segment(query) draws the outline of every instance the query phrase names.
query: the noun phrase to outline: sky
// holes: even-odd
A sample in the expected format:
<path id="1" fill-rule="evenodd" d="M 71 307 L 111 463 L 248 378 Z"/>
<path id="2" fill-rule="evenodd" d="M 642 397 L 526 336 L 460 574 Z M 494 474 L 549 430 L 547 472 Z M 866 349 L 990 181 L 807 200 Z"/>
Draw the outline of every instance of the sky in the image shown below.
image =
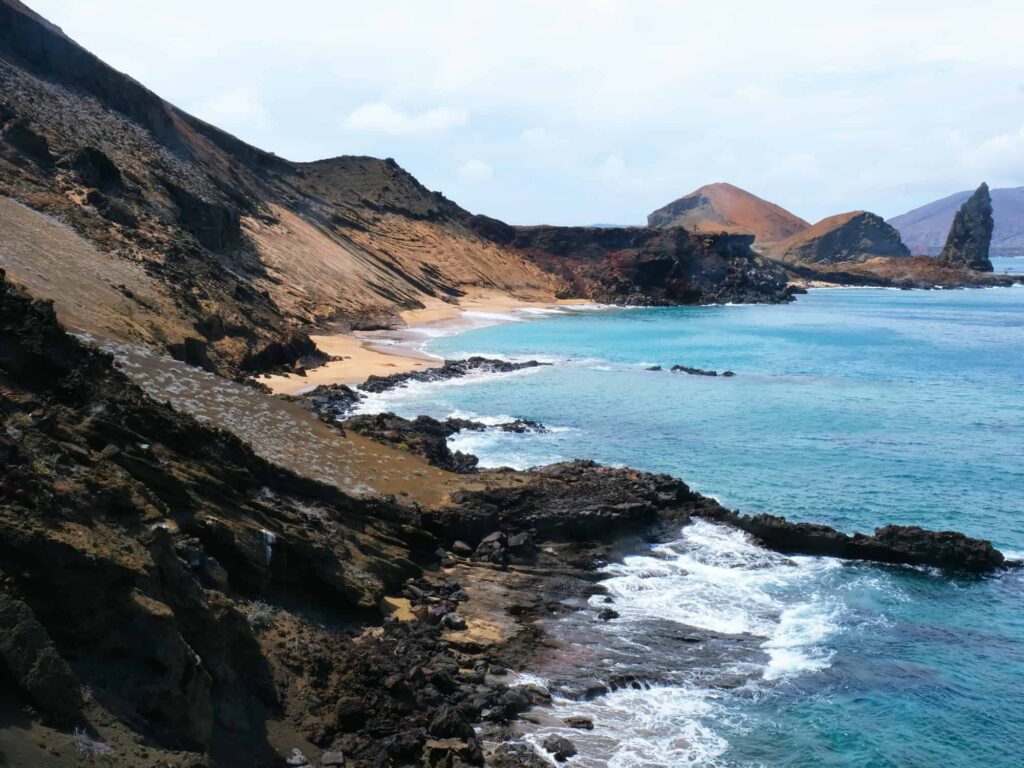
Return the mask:
<path id="1" fill-rule="evenodd" d="M 862 208 L 888 217 L 986 181 L 993 187 L 1024 185 L 1024 9 L 1021 0 L 808 2 L 613 0 L 439 0 L 408 3 L 396 0 L 174 0 L 26 0 L 27 4 L 105 61 L 187 111 L 277 155 L 300 161 L 350 154 L 392 157 L 424 183 L 469 209 L 517 224 L 642 224 L 649 212 L 707 183 L 727 180 L 810 220 Z"/>

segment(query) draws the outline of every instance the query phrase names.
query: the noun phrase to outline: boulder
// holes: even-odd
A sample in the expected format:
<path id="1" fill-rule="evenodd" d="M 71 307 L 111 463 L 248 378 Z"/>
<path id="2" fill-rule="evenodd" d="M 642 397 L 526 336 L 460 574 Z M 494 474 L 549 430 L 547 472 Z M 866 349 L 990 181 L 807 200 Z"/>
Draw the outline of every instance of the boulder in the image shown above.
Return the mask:
<path id="1" fill-rule="evenodd" d="M 542 744 L 543 748 L 554 757 L 556 761 L 563 762 L 569 758 L 577 754 L 577 750 L 574 744 L 564 737 L 557 735 L 552 735 L 545 738 Z"/>

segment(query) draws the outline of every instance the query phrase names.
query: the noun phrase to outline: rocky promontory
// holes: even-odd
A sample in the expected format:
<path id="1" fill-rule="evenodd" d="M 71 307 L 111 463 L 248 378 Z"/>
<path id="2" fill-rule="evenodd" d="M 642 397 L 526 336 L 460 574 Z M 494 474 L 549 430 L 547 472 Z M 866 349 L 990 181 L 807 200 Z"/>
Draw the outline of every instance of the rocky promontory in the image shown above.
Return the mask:
<path id="1" fill-rule="evenodd" d="M 955 215 L 944 247 L 938 258 L 939 262 L 950 267 L 957 267 L 986 272 L 993 272 L 993 266 L 989 257 L 989 252 L 994 226 L 992 202 L 987 184 L 983 182 L 961 207 Z"/>

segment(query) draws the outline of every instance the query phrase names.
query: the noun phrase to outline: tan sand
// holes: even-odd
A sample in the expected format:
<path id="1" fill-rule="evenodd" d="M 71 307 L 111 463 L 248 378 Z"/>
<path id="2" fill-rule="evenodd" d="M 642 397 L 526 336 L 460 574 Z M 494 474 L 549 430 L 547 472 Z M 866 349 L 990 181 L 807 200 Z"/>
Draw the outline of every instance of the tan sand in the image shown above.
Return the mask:
<path id="1" fill-rule="evenodd" d="M 321 385 L 338 383 L 352 385 L 360 383 L 372 375 L 388 375 L 440 366 L 442 360 L 421 353 L 411 344 L 384 345 L 382 336 L 357 332 L 349 334 L 311 335 L 312 339 L 320 350 L 329 355 L 344 358 L 307 371 L 305 376 L 293 374 L 268 375 L 260 378 L 260 382 L 268 386 L 276 394 L 296 394 Z M 582 299 L 558 300 L 546 295 L 519 297 L 496 291 L 482 291 L 461 298 L 458 305 L 431 299 L 424 308 L 402 312 L 401 317 L 408 327 L 458 325 L 466 311 L 494 312 L 498 313 L 533 307 L 541 308 L 588 303 Z"/>

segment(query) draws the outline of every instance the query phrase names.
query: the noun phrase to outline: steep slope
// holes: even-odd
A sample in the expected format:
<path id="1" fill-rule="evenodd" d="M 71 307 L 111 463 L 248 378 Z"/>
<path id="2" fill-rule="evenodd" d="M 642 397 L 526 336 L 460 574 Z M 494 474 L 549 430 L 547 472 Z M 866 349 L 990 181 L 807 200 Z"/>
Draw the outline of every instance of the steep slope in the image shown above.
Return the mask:
<path id="1" fill-rule="evenodd" d="M 994 227 L 992 202 L 987 184 L 983 182 L 973 194 L 961 206 L 954 217 L 944 248 L 938 257 L 938 261 L 946 266 L 959 267 L 986 272 L 993 272 L 993 265 L 989 258 L 990 245 Z"/>
<path id="2" fill-rule="evenodd" d="M 304 330 L 331 320 L 356 325 L 394 317 L 396 310 L 419 307 L 425 299 L 455 300 L 478 288 L 551 297 L 557 282 L 514 253 L 483 240 L 463 224 L 467 213 L 438 194 L 430 192 L 392 161 L 348 156 L 314 163 L 292 163 L 255 148 L 179 110 L 76 45 L 56 28 L 13 0 L 0 0 L 0 193 L 9 216 L 0 217 L 0 241 L 9 275 L 56 302 L 59 316 L 79 329 L 167 348 L 187 361 L 230 373 L 290 363 L 315 351 Z M 66 302 L 73 274 L 82 294 L 97 297 L 91 313 L 75 312 Z M 16 208 L 11 198 L 44 217 Z M 67 258 L 68 274 L 53 268 Z M 116 306 L 106 298 L 117 293 Z"/>
<path id="3" fill-rule="evenodd" d="M 771 254 L 782 261 L 812 264 L 833 264 L 843 262 L 861 262 L 878 257 L 901 258 L 909 256 L 910 252 L 900 241 L 899 233 L 877 215 L 866 211 L 855 211 L 827 217 L 811 227 L 772 246 Z"/>
<path id="4" fill-rule="evenodd" d="M 782 208 L 728 183 L 716 183 L 707 185 L 651 213 L 648 217 L 648 225 L 654 227 L 681 226 L 696 232 L 705 233 L 724 232 L 754 235 L 758 244 L 775 242 L 791 236 L 811 226 L 807 222 Z"/>
<path id="5" fill-rule="evenodd" d="M 967 189 L 892 218 L 887 221 L 899 230 L 904 243 L 916 254 L 938 255 L 944 245 L 955 214 L 972 193 Z M 1024 253 L 1024 187 L 991 189 L 994 224 L 991 246 L 992 253 L 1012 255 Z"/>

